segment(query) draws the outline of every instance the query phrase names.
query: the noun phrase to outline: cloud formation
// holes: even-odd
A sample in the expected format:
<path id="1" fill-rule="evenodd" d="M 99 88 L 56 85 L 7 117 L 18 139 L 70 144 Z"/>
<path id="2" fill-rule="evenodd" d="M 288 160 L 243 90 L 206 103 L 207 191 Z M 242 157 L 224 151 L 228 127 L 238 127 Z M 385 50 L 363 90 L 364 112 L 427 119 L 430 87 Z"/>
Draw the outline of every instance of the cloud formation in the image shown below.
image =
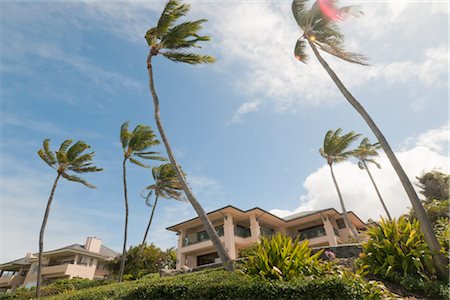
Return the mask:
<path id="1" fill-rule="evenodd" d="M 420 176 L 424 173 L 433 170 L 449 173 L 449 163 L 447 155 L 442 149 L 448 146 L 450 131 L 448 125 L 428 131 L 417 137 L 415 145 L 407 149 L 397 151 L 396 155 L 414 185 L 417 181 L 415 176 Z M 348 161 L 334 166 L 336 177 L 345 201 L 347 210 L 352 210 L 365 221 L 369 218 L 378 219 L 385 214 L 368 176 L 364 170 L 360 170 L 355 162 Z M 340 211 L 339 203 L 328 165 L 324 164 L 323 166 L 308 176 L 304 182 L 304 186 L 307 192 L 300 197 L 300 206 L 292 211 L 279 208 L 270 211 L 276 215 L 283 216 L 303 211 L 315 210 L 333 207 Z M 377 161 L 381 164 L 382 168 L 378 170 L 374 165 L 370 166 L 371 173 L 392 216 L 397 217 L 406 212 L 411 205 L 395 172 L 391 166 L 386 156 L 382 154 Z"/>

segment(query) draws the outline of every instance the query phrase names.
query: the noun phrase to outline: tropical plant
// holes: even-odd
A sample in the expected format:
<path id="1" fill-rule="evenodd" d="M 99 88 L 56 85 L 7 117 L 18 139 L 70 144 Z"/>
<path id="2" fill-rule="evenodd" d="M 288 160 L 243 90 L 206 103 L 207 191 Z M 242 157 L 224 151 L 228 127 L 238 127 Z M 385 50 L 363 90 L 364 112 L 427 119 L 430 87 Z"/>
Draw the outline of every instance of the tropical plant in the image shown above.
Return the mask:
<path id="1" fill-rule="evenodd" d="M 388 279 L 394 278 L 399 275 L 408 275 L 425 278 L 428 282 L 434 278 L 436 270 L 432 260 L 431 252 L 423 237 L 418 221 L 414 220 L 410 221 L 403 217 L 397 219 L 389 220 L 381 219 L 380 224 L 369 227 L 367 234 L 369 238 L 367 242 L 362 244 L 363 251 L 357 263 L 361 268 L 372 274 Z"/>
<path id="2" fill-rule="evenodd" d="M 74 145 L 72 140 L 67 140 L 62 143 L 58 151 L 52 151 L 50 148 L 50 139 L 46 138 L 43 143 L 43 147 L 38 152 L 39 157 L 48 165 L 56 171 L 57 175 L 50 193 L 40 231 L 39 240 L 39 250 L 37 274 L 36 292 L 35 293 L 36 298 L 40 298 L 42 278 L 42 262 L 43 254 L 44 234 L 54 194 L 60 177 L 66 178 L 66 180 L 80 183 L 90 188 L 94 188 L 96 187 L 83 179 L 71 173 L 85 173 L 102 171 L 103 170 L 93 165 L 92 160 L 95 152 L 83 153 L 83 152 L 91 147 L 83 141 L 79 140 Z"/>
<path id="3" fill-rule="evenodd" d="M 434 263 L 438 269 L 438 273 L 440 277 L 448 280 L 449 276 L 446 266 L 448 261 L 444 256 L 440 254 L 440 246 L 435 234 L 431 223 L 427 217 L 426 212 L 421 203 L 410 181 L 386 139 L 371 117 L 364 108 L 347 89 L 336 74 L 320 54 L 318 48 L 323 51 L 347 62 L 363 65 L 367 65 L 367 59 L 362 55 L 350 52 L 345 50 L 345 43 L 344 36 L 340 31 L 335 21 L 341 20 L 348 14 L 357 15 L 361 13 L 354 7 L 350 6 L 343 7 L 339 9 L 334 6 L 338 1 L 322 0 L 315 1 L 309 11 L 306 7 L 307 0 L 293 0 L 292 7 L 292 12 L 297 23 L 303 32 L 302 36 L 297 41 L 294 50 L 295 57 L 301 61 L 306 62 L 307 56 L 305 52 L 307 42 L 318 60 L 346 99 L 356 110 L 366 122 L 376 137 L 387 156 L 398 176 L 412 204 L 413 208 L 420 223 L 426 241 L 432 251 Z"/>
<path id="4" fill-rule="evenodd" d="M 372 144 L 366 136 L 361 142 L 357 149 L 352 154 L 358 159 L 358 167 L 362 170 L 366 170 L 373 185 L 380 201 L 387 215 L 388 219 L 392 219 L 390 214 L 386 206 L 379 190 L 373 178 L 368 166 L 368 163 L 371 163 L 375 165 L 379 168 L 382 166 L 373 159 L 373 157 L 379 156 L 378 151 L 381 147 L 380 143 L 376 143 Z"/>
<path id="5" fill-rule="evenodd" d="M 425 173 L 421 176 L 415 178 L 419 181 L 416 185 L 421 188 L 420 192 L 426 199 L 426 201 L 441 200 L 446 200 L 450 199 L 450 176 L 438 171 L 433 171 Z"/>
<path id="6" fill-rule="evenodd" d="M 130 247 L 127 252 L 126 261 L 123 278 L 127 278 L 129 280 L 135 280 L 140 278 L 145 275 L 152 273 L 157 273 L 162 268 L 172 263 L 169 250 L 163 251 L 152 243 L 149 245 L 145 244 L 143 248 L 141 245 Z M 108 262 L 106 266 L 112 272 L 113 276 L 118 276 L 120 269 L 122 258 L 123 257 L 119 256 Z"/>
<path id="7" fill-rule="evenodd" d="M 309 241 L 305 240 L 300 242 L 300 236 L 294 240 L 290 237 L 279 233 L 270 237 L 262 237 L 261 241 L 251 253 L 248 253 L 249 256 L 244 268 L 249 275 L 260 276 L 267 279 L 276 279 L 288 281 L 300 276 L 321 275 L 331 268 L 331 263 L 323 262 L 319 258 L 323 251 L 323 249 L 312 255 L 312 249 L 308 247 Z"/>
<path id="8" fill-rule="evenodd" d="M 145 189 L 149 191 L 146 197 L 146 205 L 152 207 L 152 209 L 148 224 L 145 231 L 142 243 L 141 249 L 143 249 L 144 244 L 146 241 L 147 237 L 153 218 L 154 214 L 158 201 L 159 197 L 167 199 L 182 200 L 182 193 L 180 192 L 182 188 L 179 182 L 173 167 L 171 163 L 168 163 L 152 168 L 152 176 L 155 184 L 150 185 Z M 155 201 L 152 205 L 149 200 L 153 193 L 155 197 Z"/>
<path id="9" fill-rule="evenodd" d="M 166 159 L 161 157 L 158 152 L 153 151 L 149 151 L 150 148 L 161 143 L 157 140 L 156 136 L 150 126 L 140 124 L 131 132 L 128 130 L 129 122 L 125 122 L 121 127 L 120 134 L 120 138 L 122 145 L 124 159 L 122 163 L 123 173 L 124 199 L 125 207 L 125 214 L 124 235 L 121 265 L 119 273 L 118 280 L 122 281 L 124 272 L 126 257 L 126 250 L 128 226 L 128 217 L 129 213 L 126 171 L 126 164 L 128 160 L 132 163 L 141 167 L 149 168 L 150 166 L 144 164 L 140 159 L 149 160 L 156 160 L 161 161 Z"/>
<path id="10" fill-rule="evenodd" d="M 349 219 L 343 198 L 341 192 L 334 174 L 333 165 L 335 163 L 343 162 L 353 155 L 353 151 L 348 149 L 349 147 L 360 135 L 352 131 L 346 134 L 342 135 L 342 129 L 340 128 L 335 131 L 331 130 L 327 132 L 324 140 L 323 147 L 319 151 L 322 157 L 326 159 L 328 165 L 329 165 L 332 178 L 337 192 L 341 207 L 342 211 L 343 218 L 346 226 L 351 232 L 354 238 L 358 239 L 358 233 Z"/>
<path id="11" fill-rule="evenodd" d="M 189 201 L 198 215 L 217 252 L 219 257 L 227 270 L 232 271 L 234 267 L 224 246 L 220 240 L 211 222 L 208 218 L 203 208 L 195 197 L 186 180 L 177 162 L 170 145 L 160 117 L 160 105 L 154 83 L 152 60 L 154 57 L 160 54 L 172 61 L 194 65 L 206 63 L 212 63 L 216 60 L 211 56 L 189 52 L 190 49 L 199 47 L 198 43 L 210 40 L 209 36 L 201 36 L 198 33 L 206 19 L 202 19 L 194 21 L 188 21 L 175 25 L 176 21 L 181 17 L 187 14 L 190 8 L 189 4 L 182 4 L 177 0 L 169 0 L 165 6 L 156 26 L 148 30 L 145 36 L 147 42 L 150 49 L 147 59 L 147 65 L 149 80 L 149 86 L 154 104 L 154 114 L 157 126 L 171 163 L 175 170 L 178 179 Z"/>
<path id="12" fill-rule="evenodd" d="M 449 219 L 444 217 L 439 217 L 436 221 L 434 225 L 434 229 L 436 233 L 437 237 L 439 241 L 442 246 L 442 250 L 445 256 L 449 258 L 450 238 L 450 226 Z"/>

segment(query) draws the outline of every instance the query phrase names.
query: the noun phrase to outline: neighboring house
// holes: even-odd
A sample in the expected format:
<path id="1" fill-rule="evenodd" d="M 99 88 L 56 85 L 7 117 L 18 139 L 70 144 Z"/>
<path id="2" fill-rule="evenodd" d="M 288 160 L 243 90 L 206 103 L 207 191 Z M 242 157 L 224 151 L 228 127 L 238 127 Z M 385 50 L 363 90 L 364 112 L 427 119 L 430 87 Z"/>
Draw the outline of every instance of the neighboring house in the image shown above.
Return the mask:
<path id="1" fill-rule="evenodd" d="M 349 242 L 350 231 L 346 227 L 341 214 L 333 208 L 299 213 L 282 218 L 276 216 L 260 208 L 255 208 L 245 211 L 232 206 L 226 206 L 207 214 L 214 226 L 231 259 L 237 259 L 241 250 L 247 248 L 259 240 L 259 236 L 269 236 L 279 232 L 294 237 L 300 236 L 301 240 L 308 239 L 311 247 L 330 246 L 347 243 Z M 198 217 L 166 228 L 178 234 L 177 260 L 177 269 L 181 269 L 183 266 L 194 267 L 217 261 L 218 256 L 201 222 Z M 367 225 L 352 212 L 348 212 L 349 219 L 358 230 L 364 230 Z"/>
<path id="2" fill-rule="evenodd" d="M 118 253 L 103 245 L 101 240 L 94 237 L 87 237 L 85 245 L 75 244 L 51 251 L 47 251 L 43 253 L 43 261 L 42 276 L 44 284 L 60 279 L 78 278 L 97 279 L 105 278 L 109 273 L 105 265 L 106 262 L 116 257 Z M 25 257 L 6 263 L 0 265 L 0 290 L 4 290 L 14 289 L 18 287 L 30 287 L 36 285 L 37 275 L 38 253 L 28 253 Z"/>

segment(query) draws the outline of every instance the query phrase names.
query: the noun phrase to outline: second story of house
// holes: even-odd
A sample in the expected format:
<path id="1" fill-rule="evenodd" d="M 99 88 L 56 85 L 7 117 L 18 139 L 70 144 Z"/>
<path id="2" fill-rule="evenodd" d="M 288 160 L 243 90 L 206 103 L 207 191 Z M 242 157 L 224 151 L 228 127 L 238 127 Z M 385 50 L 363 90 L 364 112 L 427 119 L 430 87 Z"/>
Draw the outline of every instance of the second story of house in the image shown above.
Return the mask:
<path id="1" fill-rule="evenodd" d="M 103 278 L 109 274 L 109 272 L 106 267 L 106 262 L 116 257 L 118 253 L 111 249 L 103 245 L 100 239 L 93 237 L 88 237 L 84 245 L 80 244 L 74 244 L 61 248 L 43 252 L 42 271 L 43 282 L 46 283 L 59 279 L 70 278 L 76 278 L 98 279 Z M 19 287 L 30 287 L 36 285 L 38 258 L 38 253 L 28 253 L 25 257 L 6 263 L 0 265 L 0 288 L 7 289 Z"/>
<path id="2" fill-rule="evenodd" d="M 260 236 L 269 236 L 279 232 L 292 237 L 294 239 L 298 237 L 301 241 L 308 239 L 311 247 L 330 246 L 352 242 L 349 229 L 344 220 L 342 214 L 333 208 L 298 213 L 282 218 L 275 215 L 258 207 L 244 211 L 233 206 L 226 206 L 207 214 L 229 254 L 232 259 L 238 258 L 240 250 L 250 246 L 259 240 Z M 179 267 L 186 265 L 190 267 L 202 264 L 201 257 L 205 256 L 205 261 L 209 261 L 215 255 L 212 244 L 199 218 L 197 217 L 169 227 L 166 229 L 176 232 L 178 236 L 178 247 L 177 251 L 179 263 Z M 357 230 L 365 230 L 366 225 L 354 212 L 348 212 L 349 220 Z"/>

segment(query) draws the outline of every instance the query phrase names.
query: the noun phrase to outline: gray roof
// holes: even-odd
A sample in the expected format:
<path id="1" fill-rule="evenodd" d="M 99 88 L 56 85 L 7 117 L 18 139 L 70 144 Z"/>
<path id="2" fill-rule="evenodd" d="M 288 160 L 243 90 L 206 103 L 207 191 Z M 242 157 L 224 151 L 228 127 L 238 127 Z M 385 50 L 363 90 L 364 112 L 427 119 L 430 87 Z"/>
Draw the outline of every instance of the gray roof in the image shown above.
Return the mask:
<path id="1" fill-rule="evenodd" d="M 318 211 L 303 211 L 305 212 L 301 212 L 290 215 L 284 217 L 282 218 L 286 221 L 289 221 L 295 219 L 305 216 L 317 213 Z"/>

